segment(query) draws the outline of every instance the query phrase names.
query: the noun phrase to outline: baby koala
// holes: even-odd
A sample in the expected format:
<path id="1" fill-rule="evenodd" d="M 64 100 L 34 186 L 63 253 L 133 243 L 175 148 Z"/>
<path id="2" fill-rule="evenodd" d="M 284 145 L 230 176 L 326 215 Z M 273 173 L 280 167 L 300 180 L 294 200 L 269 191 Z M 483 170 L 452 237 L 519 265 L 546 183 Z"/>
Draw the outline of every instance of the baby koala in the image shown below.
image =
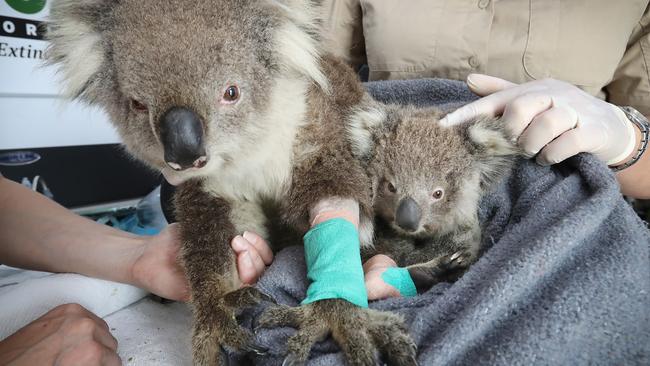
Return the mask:
<path id="1" fill-rule="evenodd" d="M 364 261 L 374 255 L 383 254 L 393 259 L 398 266 L 406 268 L 418 292 L 422 292 L 441 281 L 455 280 L 477 259 L 481 238 L 481 230 L 477 214 L 479 201 L 513 166 L 518 151 L 499 119 L 482 117 L 457 126 L 443 127 L 438 123 L 442 113 L 435 108 L 421 109 L 388 106 L 377 121 L 384 121 L 370 124 L 367 117 L 356 125 L 352 122 L 350 131 L 358 157 L 365 161 L 368 173 L 372 179 L 373 205 L 376 221 L 374 246 L 363 250 Z M 374 264 L 385 262 L 386 257 L 368 260 L 365 269 L 369 296 L 373 299 L 373 284 L 368 282 L 368 275 Z"/>

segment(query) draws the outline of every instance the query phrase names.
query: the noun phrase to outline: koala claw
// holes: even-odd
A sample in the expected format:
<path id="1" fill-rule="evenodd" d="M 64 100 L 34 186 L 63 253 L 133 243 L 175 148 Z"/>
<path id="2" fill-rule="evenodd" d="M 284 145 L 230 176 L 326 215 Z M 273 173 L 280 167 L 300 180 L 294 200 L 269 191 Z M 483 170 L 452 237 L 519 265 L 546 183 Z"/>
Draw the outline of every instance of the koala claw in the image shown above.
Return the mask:
<path id="1" fill-rule="evenodd" d="M 441 266 L 449 270 L 465 267 L 469 265 L 473 257 L 473 256 L 470 252 L 465 250 L 461 250 L 442 260 L 441 262 Z"/>
<path id="2" fill-rule="evenodd" d="M 276 299 L 265 293 L 260 291 L 261 299 L 261 300 L 269 302 L 275 305 L 277 305 L 278 304 L 276 300 Z"/>
<path id="3" fill-rule="evenodd" d="M 298 360 L 296 360 L 294 355 L 288 355 L 283 361 L 282 366 L 301 366 L 305 363 Z"/>
<path id="4" fill-rule="evenodd" d="M 248 352 L 252 352 L 260 356 L 264 356 L 268 353 L 269 349 L 268 347 L 253 343 L 246 345 L 243 349 Z"/>
<path id="5" fill-rule="evenodd" d="M 337 299 L 329 299 L 296 307 L 280 306 L 269 308 L 260 317 L 258 327 L 263 328 L 279 326 L 291 326 L 299 330 L 287 342 L 287 356 L 282 365 L 303 365 L 307 360 L 312 347 L 317 341 L 325 339 L 328 334 L 332 334 L 333 338 L 340 346 L 350 365 L 372 366 L 376 365 L 377 355 L 381 353 L 387 360 L 389 364 L 412 366 L 417 365 L 416 357 L 417 349 L 402 322 L 401 318 L 395 314 L 362 308 L 356 306 L 346 301 Z"/>
<path id="6" fill-rule="evenodd" d="M 273 298 L 254 287 L 247 286 L 235 291 L 231 292 L 225 295 L 224 300 L 226 306 L 238 308 L 249 307 L 259 304 L 262 301 L 267 301 L 275 304 L 277 303 Z"/>
<path id="7" fill-rule="evenodd" d="M 193 356 L 195 365 L 225 365 L 229 363 L 224 349 L 237 352 L 252 352 L 262 356 L 268 352 L 268 347 L 255 343 L 253 333 L 237 324 L 236 316 L 246 307 L 257 304 L 265 296 L 256 289 L 249 286 L 229 293 L 220 298 L 209 298 L 195 299 L 194 321 L 192 342 Z"/>
<path id="8" fill-rule="evenodd" d="M 461 251 L 459 251 L 455 253 L 448 259 L 453 260 L 454 260 L 461 256 L 464 253 Z"/>

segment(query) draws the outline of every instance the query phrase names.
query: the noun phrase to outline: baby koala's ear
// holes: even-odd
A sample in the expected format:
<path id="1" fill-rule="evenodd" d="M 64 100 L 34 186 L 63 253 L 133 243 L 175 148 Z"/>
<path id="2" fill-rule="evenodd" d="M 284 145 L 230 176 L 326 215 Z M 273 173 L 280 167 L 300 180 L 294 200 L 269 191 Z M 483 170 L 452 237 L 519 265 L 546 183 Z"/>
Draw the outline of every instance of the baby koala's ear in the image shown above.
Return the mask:
<path id="1" fill-rule="evenodd" d="M 470 146 L 469 151 L 475 158 L 476 167 L 479 171 L 481 176 L 481 185 L 484 189 L 488 189 L 500 180 L 504 175 L 508 173 L 514 164 L 516 157 L 520 154 L 519 150 L 514 141 L 506 130 L 502 122 L 497 118 L 481 116 L 473 120 L 460 126 L 464 131 L 465 137 Z"/>

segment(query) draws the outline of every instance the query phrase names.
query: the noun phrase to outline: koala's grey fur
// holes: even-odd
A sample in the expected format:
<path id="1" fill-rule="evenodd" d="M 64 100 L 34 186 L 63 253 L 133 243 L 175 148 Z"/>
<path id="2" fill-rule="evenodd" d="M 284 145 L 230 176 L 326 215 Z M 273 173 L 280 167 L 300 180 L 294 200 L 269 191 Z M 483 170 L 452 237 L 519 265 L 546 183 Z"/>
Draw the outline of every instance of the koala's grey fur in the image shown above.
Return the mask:
<path id="1" fill-rule="evenodd" d="M 51 10 L 49 61 L 59 65 L 69 95 L 104 108 L 129 151 L 153 168 L 165 172 L 174 167 L 164 156 L 169 146 L 161 137 L 161 118 L 176 107 L 191 111 L 200 122 L 199 130 L 208 164 L 199 169 L 191 168 L 176 174 L 188 180 L 180 186 L 175 197 L 176 213 L 181 229 L 182 259 L 191 287 L 194 318 L 192 343 L 194 363 L 202 365 L 223 364 L 222 346 L 235 351 L 264 352 L 263 347 L 255 344 L 253 335 L 237 324 L 236 315 L 242 307 L 259 300 L 261 295 L 250 287 L 238 290 L 240 286 L 230 242 L 234 236 L 248 230 L 266 236 L 267 211 L 269 207 L 280 214 L 280 220 L 303 234 L 309 227 L 309 211 L 321 200 L 335 197 L 359 201 L 362 244 L 371 245 L 373 224 L 370 183 L 361 163 L 355 158 L 346 136 L 347 121 L 369 97 L 350 68 L 320 53 L 321 44 L 314 0 L 222 0 L 200 1 L 107 0 L 54 0 Z M 325 300 L 294 309 L 277 309 L 263 319 L 262 325 L 287 322 L 302 329 L 289 340 L 290 362 L 305 362 L 312 344 L 329 331 L 341 346 L 351 365 L 374 365 L 376 353 L 383 353 L 391 364 L 415 365 L 415 347 L 398 316 L 359 308 L 343 300 Z M 222 104 L 224 91 L 233 84 L 242 92 L 237 104 Z"/>
<path id="2" fill-rule="evenodd" d="M 502 177 L 510 170 L 519 152 L 502 123 L 495 118 L 481 117 L 457 126 L 444 127 L 439 124 L 440 112 L 436 108 L 423 109 L 374 106 L 366 109 L 362 114 L 374 109 L 376 118 L 352 119 L 350 136 L 357 147 L 356 156 L 365 161 L 373 186 L 373 207 L 377 220 L 374 247 L 365 248 L 364 255 L 387 254 L 400 265 L 407 267 L 419 291 L 425 290 L 440 280 L 453 279 L 478 257 L 481 238 L 481 231 L 477 213 L 480 198 Z M 412 198 L 420 209 L 421 217 L 418 227 L 407 231 L 396 223 L 399 201 Z M 438 190 L 444 193 L 438 200 L 433 195 Z"/>

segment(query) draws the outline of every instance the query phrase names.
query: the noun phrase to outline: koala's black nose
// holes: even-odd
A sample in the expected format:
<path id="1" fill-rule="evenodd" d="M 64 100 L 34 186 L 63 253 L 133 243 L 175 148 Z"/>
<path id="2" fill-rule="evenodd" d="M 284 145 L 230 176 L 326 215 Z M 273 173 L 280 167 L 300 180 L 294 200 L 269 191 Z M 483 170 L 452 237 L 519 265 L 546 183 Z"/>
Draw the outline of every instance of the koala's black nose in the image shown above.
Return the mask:
<path id="1" fill-rule="evenodd" d="M 419 207 L 417 203 L 412 198 L 407 196 L 401 200 L 396 213 L 396 221 L 399 226 L 403 229 L 407 231 L 415 231 L 418 229 L 421 217 L 421 212 Z"/>
<path id="2" fill-rule="evenodd" d="M 164 148 L 164 158 L 167 164 L 175 170 L 183 170 L 191 167 L 202 168 L 207 162 L 207 158 L 203 140 L 203 130 L 200 118 L 195 112 L 190 109 L 182 107 L 172 107 L 160 118 L 160 130 L 161 138 Z"/>

